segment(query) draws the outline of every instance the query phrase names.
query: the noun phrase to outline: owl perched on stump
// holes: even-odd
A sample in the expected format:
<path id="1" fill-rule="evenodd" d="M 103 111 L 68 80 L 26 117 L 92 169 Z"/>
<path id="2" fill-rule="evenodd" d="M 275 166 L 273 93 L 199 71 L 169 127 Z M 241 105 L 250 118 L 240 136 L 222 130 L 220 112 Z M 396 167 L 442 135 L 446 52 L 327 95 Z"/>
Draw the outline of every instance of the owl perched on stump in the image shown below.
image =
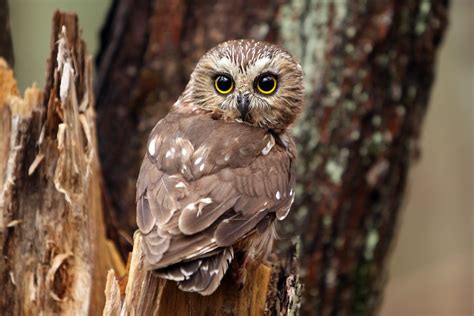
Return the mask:
<path id="1" fill-rule="evenodd" d="M 210 295 L 217 289 L 235 254 L 241 254 L 243 266 L 249 260 L 262 260 L 271 250 L 275 236 L 274 223 L 276 219 L 283 220 L 288 214 L 295 197 L 295 146 L 288 129 L 303 108 L 303 69 L 292 56 L 277 45 L 249 40 L 237 40 L 223 43 L 210 50 L 198 62 L 183 93 L 165 118 L 159 121 L 150 134 L 147 146 L 147 152 L 141 167 L 137 183 L 137 223 L 143 238 L 143 248 L 148 269 L 154 270 L 160 277 L 176 281 L 181 290 Z"/>

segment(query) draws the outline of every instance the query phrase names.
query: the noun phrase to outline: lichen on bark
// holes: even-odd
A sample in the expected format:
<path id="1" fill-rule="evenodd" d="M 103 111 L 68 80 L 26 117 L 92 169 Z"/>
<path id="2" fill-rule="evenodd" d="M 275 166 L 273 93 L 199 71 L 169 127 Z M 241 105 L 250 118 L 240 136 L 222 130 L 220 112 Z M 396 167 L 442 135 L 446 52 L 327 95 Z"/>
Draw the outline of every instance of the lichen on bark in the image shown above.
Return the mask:
<path id="1" fill-rule="evenodd" d="M 403 196 L 408 168 L 417 151 L 416 142 L 428 100 L 437 48 L 446 25 L 447 1 L 329 1 L 293 0 L 283 6 L 280 12 L 280 38 L 284 46 L 299 57 L 305 71 L 306 109 L 294 129 L 298 144 L 299 156 L 297 198 L 292 214 L 292 225 L 285 224 L 286 231 L 303 231 L 303 262 L 306 289 L 304 307 L 307 313 L 321 315 L 372 315 L 379 305 L 385 277 L 385 259 L 392 240 L 398 212 Z"/>

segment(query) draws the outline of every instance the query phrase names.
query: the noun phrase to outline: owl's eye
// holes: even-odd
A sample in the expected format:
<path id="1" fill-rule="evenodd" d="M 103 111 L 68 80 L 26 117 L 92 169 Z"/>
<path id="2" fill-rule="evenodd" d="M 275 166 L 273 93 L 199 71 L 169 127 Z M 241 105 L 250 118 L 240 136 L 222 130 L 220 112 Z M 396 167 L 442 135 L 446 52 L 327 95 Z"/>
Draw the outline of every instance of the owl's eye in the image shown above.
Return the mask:
<path id="1" fill-rule="evenodd" d="M 277 79 L 275 75 L 269 74 L 264 74 L 256 79 L 256 85 L 258 92 L 263 93 L 261 94 L 267 95 L 271 94 L 276 90 L 277 86 Z"/>
<path id="2" fill-rule="evenodd" d="M 214 84 L 216 89 L 218 93 L 225 95 L 230 93 L 233 89 L 234 87 L 234 83 L 231 77 L 230 77 L 226 75 L 218 75 L 215 80 Z"/>

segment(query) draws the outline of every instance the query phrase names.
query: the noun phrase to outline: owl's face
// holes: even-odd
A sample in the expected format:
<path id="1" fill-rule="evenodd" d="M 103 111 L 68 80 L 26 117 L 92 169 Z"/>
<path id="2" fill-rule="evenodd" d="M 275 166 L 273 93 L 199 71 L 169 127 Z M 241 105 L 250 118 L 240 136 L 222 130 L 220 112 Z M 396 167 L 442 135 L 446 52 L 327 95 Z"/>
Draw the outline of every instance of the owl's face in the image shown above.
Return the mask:
<path id="1" fill-rule="evenodd" d="M 192 74 L 184 95 L 185 99 L 195 106 L 213 113 L 216 118 L 234 120 L 255 126 L 273 129 L 284 129 L 292 123 L 303 107 L 303 75 L 301 66 L 288 53 L 277 46 L 268 43 L 249 40 L 237 40 L 223 43 L 212 49 L 201 58 Z"/>

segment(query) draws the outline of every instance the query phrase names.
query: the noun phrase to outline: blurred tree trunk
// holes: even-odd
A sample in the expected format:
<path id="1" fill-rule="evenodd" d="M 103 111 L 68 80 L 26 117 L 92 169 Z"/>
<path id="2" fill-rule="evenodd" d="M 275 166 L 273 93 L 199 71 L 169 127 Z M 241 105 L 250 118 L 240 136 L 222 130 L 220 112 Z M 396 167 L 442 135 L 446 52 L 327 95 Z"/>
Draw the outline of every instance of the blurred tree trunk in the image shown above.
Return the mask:
<path id="1" fill-rule="evenodd" d="M 105 300 L 103 293 L 105 287 L 107 270 L 112 268 L 123 274 L 120 260 L 113 250 L 114 246 L 106 239 L 100 186 L 101 180 L 96 141 L 94 102 L 92 90 L 92 62 L 84 43 L 79 37 L 77 15 L 55 12 L 53 22 L 46 88 L 43 92 L 35 87 L 27 89 L 23 98 L 19 95 L 13 73 L 0 57 L 0 216 L 0 281 L 2 293 L 0 297 L 0 310 L 2 315 L 75 315 L 100 314 Z"/>
<path id="2" fill-rule="evenodd" d="M 284 236 L 299 234 L 303 238 L 302 265 L 305 272 L 305 312 L 316 315 L 369 315 L 374 313 L 380 304 L 385 277 L 385 263 L 392 240 L 411 162 L 418 152 L 417 144 L 434 76 L 434 60 L 447 23 L 447 0 L 320 1 L 316 0 L 246 1 L 231 0 L 225 1 L 115 0 L 102 32 L 102 47 L 97 60 L 98 77 L 95 86 L 98 107 L 99 147 L 109 198 L 107 204 L 109 236 L 119 237 L 124 256 L 130 247 L 127 243 L 135 228 L 135 182 L 149 131 L 167 111 L 181 93 L 196 62 L 208 49 L 220 42 L 236 38 L 252 38 L 280 43 L 300 60 L 305 71 L 306 109 L 294 129 L 299 149 L 297 200 L 290 219 L 280 226 Z"/>
<path id="3" fill-rule="evenodd" d="M 9 15 L 9 11 L 8 0 L 0 0 L 0 56 L 7 62 L 10 67 L 14 67 L 14 62 L 13 49 L 11 35 L 11 29 Z"/>

